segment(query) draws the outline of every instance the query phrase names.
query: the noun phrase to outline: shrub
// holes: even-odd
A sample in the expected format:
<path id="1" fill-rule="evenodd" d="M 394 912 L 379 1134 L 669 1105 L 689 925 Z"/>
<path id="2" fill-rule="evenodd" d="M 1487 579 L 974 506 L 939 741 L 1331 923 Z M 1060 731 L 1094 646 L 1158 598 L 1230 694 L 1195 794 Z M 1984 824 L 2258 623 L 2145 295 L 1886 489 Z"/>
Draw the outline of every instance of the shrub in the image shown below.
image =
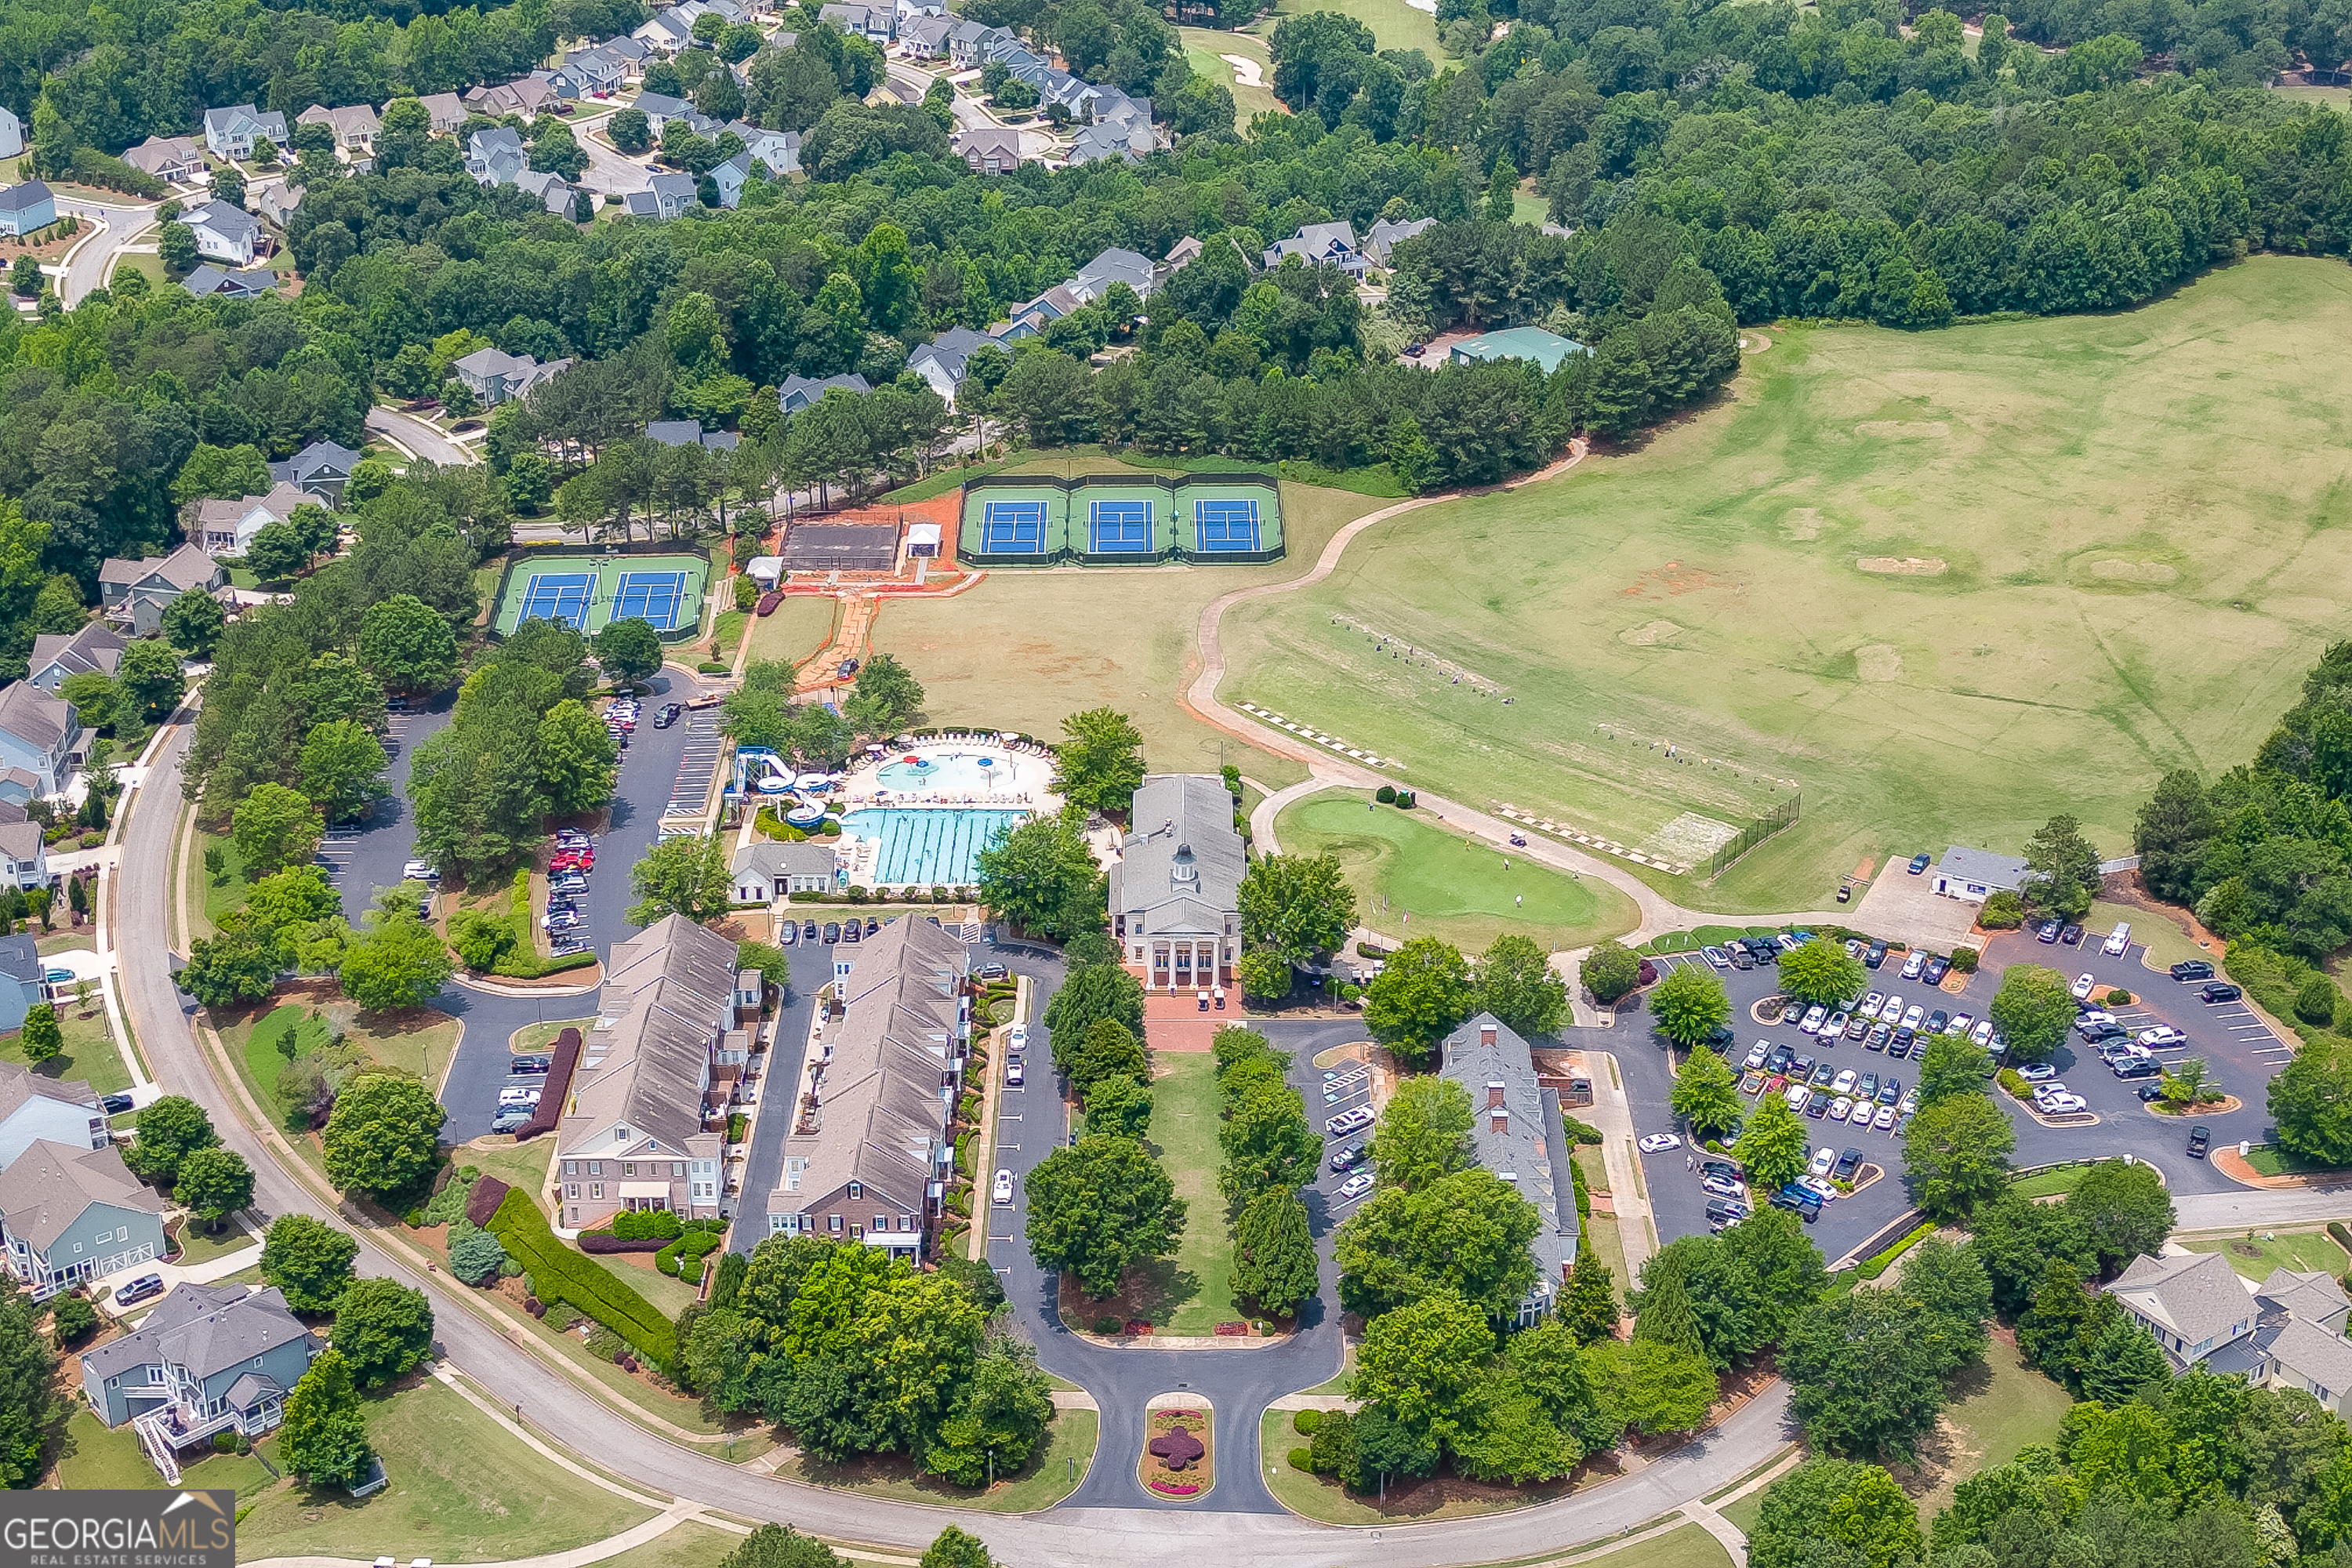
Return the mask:
<path id="1" fill-rule="evenodd" d="M 1598 1129 L 1570 1115 L 1563 1113 L 1563 1124 L 1570 1143 L 1597 1146 L 1604 1143 L 1603 1136 Z"/>
<path id="2" fill-rule="evenodd" d="M 427 1226 L 446 1226 L 466 1218 L 471 1192 L 479 1173 L 475 1167 L 465 1167 L 441 1184 L 424 1207 L 423 1223 Z"/>
<path id="3" fill-rule="evenodd" d="M 461 1218 L 451 1228 L 448 1239 L 448 1253 L 452 1275 L 466 1283 L 478 1286 L 499 1276 L 511 1261 L 496 1237 Z"/>
<path id="4" fill-rule="evenodd" d="M 1955 972 L 1965 974 L 1976 973 L 1980 956 L 1978 949 L 1964 947 L 1954 948 L 1949 959 L 1950 968 Z"/>
<path id="5" fill-rule="evenodd" d="M 2032 1099 L 2031 1086 L 2015 1068 L 2003 1068 L 1999 1074 L 2000 1085 L 2019 1100 L 2029 1101 Z"/>
<path id="6" fill-rule="evenodd" d="M 1398 793 L 1392 785 L 1384 784 L 1377 788 L 1375 799 L 1381 804 L 1395 805 Z"/>
<path id="7" fill-rule="evenodd" d="M 2105 994 L 2105 1003 L 2109 1005 L 2130 1005 L 2134 1000 L 2132 993 L 2119 988 L 2112 988 Z"/>
<path id="8" fill-rule="evenodd" d="M 1119 1331 L 1121 1323 L 1118 1316 L 1106 1314 L 1094 1321 L 1093 1331 L 1097 1336 L 1107 1337 L 1115 1336 Z"/>
<path id="9" fill-rule="evenodd" d="M 1311 1409 L 1303 1409 L 1294 1413 L 1291 1424 L 1296 1434 L 1311 1437 L 1322 1421 L 1322 1411 Z"/>
<path id="10" fill-rule="evenodd" d="M 1587 1180 L 1581 1165 L 1571 1158 L 1570 1163 L 1574 1202 L 1580 1219 L 1589 1221 L 1591 1215 L 1591 1202 Z"/>
<path id="11" fill-rule="evenodd" d="M 2293 1007 L 2296 1016 L 2305 1023 L 2319 1027 L 2332 1027 L 2336 1014 L 2338 991 L 2327 973 L 2315 971 L 2303 981 L 2294 993 Z"/>
<path id="12" fill-rule="evenodd" d="M 593 1255 L 606 1255 L 623 1253 L 658 1252 L 668 1244 L 668 1238 L 646 1236 L 622 1237 L 608 1230 L 591 1230 L 581 1233 L 577 1239 L 581 1251 Z"/>
<path id="13" fill-rule="evenodd" d="M 2352 1229 L 2348 1229 L 2341 1221 L 2330 1220 L 2326 1226 L 2326 1234 L 2348 1253 L 2352 1253 Z"/>
<path id="14" fill-rule="evenodd" d="M 68 1294 L 56 1297 L 51 1301 L 52 1327 L 55 1338 L 61 1346 L 78 1343 L 95 1330 L 99 1321 L 98 1315 L 90 1301 L 81 1297 Z"/>
<path id="15" fill-rule="evenodd" d="M 625 1348 L 624 1342 L 619 1336 L 602 1324 L 591 1326 L 586 1337 L 586 1345 L 591 1353 L 600 1359 L 616 1360 Z"/>
<path id="16" fill-rule="evenodd" d="M 869 890 L 861 885 L 851 885 L 846 891 L 847 901 L 854 905 L 866 903 L 869 897 Z"/>
<path id="17" fill-rule="evenodd" d="M 1882 1276 L 1892 1264 L 1907 1250 L 1934 1233 L 1938 1228 L 1935 1222 L 1923 1224 L 1862 1264 L 1858 1271 L 1859 1277 L 1865 1280 L 1875 1279 Z"/>
<path id="18" fill-rule="evenodd" d="M 1416 797 L 1414 791 L 1408 789 L 1401 789 L 1397 792 L 1395 803 L 1400 809 L 1409 810 L 1414 808 Z"/>
<path id="19" fill-rule="evenodd" d="M 667 1210 L 647 1210 L 644 1211 L 625 1211 L 614 1215 L 611 1228 L 613 1235 L 623 1239 L 654 1238 L 667 1240 L 678 1237 L 683 1231 L 682 1222 L 675 1213 Z"/>
<path id="20" fill-rule="evenodd" d="M 229 1454 L 236 1452 L 239 1434 L 232 1430 L 225 1430 L 213 1434 L 211 1445 L 215 1453 Z"/>
<path id="21" fill-rule="evenodd" d="M 2023 901 L 2017 892 L 2007 890 L 1992 892 L 1987 899 L 1979 915 L 1978 925 L 1988 931 L 2015 930 L 2022 925 L 2025 914 Z"/>
<path id="22" fill-rule="evenodd" d="M 743 1112 L 731 1112 L 727 1121 L 726 1141 L 731 1143 L 740 1143 L 744 1141 L 748 1128 L 748 1119 Z"/>
<path id="23" fill-rule="evenodd" d="M 530 1272 L 531 1293 L 548 1303 L 564 1302 L 622 1334 L 657 1366 L 667 1367 L 677 1359 L 675 1326 L 633 1289 L 589 1258 L 562 1245 L 528 1194 L 509 1189 L 487 1226 L 512 1258 Z"/>
<path id="24" fill-rule="evenodd" d="M 1287 1461 L 1293 1468 L 1312 1475 L 1314 1471 L 1310 1447 L 1300 1447 L 1288 1449 Z"/>

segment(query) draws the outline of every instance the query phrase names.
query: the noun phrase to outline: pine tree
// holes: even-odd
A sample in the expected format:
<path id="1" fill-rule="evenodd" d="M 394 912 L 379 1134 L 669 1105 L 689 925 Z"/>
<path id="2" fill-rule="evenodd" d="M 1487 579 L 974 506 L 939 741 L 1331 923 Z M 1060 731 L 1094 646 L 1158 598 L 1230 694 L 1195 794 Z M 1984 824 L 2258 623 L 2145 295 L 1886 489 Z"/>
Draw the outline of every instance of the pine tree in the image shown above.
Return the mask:
<path id="1" fill-rule="evenodd" d="M 1633 1339 L 1675 1346 L 1697 1354 L 1705 1354 L 1704 1343 L 1679 1260 L 1661 1254 L 1649 1271 L 1657 1277 L 1644 1284 L 1637 1302 Z"/>
<path id="2" fill-rule="evenodd" d="M 2150 1384 L 2167 1381 L 2170 1371 L 2159 1347 L 2147 1331 L 2130 1319 L 2119 1316 L 2101 1335 L 2081 1371 L 2081 1397 L 2112 1405 L 2127 1403 Z"/>
<path id="3" fill-rule="evenodd" d="M 1576 1258 L 1559 1309 L 1561 1321 L 1581 1343 L 1593 1343 L 1612 1338 L 1621 1314 L 1614 1295 L 1612 1272 L 1598 1259 L 1588 1235 L 1580 1234 Z"/>
<path id="4" fill-rule="evenodd" d="M 1245 1205 L 1234 1228 L 1239 1262 L 1232 1278 L 1234 1295 L 1255 1303 L 1259 1310 L 1275 1316 L 1290 1317 L 1303 1300 L 1316 1294 L 1318 1280 L 1318 1259 L 1306 1209 L 1297 1191 L 1286 1188 L 1262 1192 Z"/>

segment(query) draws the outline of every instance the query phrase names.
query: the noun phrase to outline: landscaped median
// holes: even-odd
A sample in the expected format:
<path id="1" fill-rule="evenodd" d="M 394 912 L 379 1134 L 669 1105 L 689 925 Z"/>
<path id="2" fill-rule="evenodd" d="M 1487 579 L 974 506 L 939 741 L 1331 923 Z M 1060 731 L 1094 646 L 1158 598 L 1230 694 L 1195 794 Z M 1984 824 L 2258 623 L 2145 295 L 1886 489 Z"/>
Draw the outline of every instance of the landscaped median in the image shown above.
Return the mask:
<path id="1" fill-rule="evenodd" d="M 1193 1395 L 1160 1395 L 1147 1411 L 1148 1439 L 1139 1463 L 1139 1478 L 1149 1495 L 1168 1500 L 1191 1501 L 1205 1497 L 1214 1487 L 1214 1439 L 1213 1409 Z"/>

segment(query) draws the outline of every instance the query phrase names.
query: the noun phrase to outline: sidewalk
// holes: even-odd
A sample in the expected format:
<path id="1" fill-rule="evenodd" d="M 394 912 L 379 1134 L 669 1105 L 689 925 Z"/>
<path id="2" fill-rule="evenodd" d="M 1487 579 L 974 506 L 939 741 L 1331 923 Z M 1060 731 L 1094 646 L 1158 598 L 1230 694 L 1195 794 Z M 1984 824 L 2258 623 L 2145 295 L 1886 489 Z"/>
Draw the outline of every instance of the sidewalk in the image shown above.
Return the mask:
<path id="1" fill-rule="evenodd" d="M 1642 1267 L 1659 1247 L 1653 1213 L 1640 1175 L 1633 1144 L 1634 1127 L 1628 1098 L 1612 1052 L 1587 1051 L 1587 1059 L 1593 1075 L 1594 1095 L 1589 1120 L 1603 1135 L 1602 1152 L 1626 1266 L 1628 1287 L 1637 1285 Z"/>

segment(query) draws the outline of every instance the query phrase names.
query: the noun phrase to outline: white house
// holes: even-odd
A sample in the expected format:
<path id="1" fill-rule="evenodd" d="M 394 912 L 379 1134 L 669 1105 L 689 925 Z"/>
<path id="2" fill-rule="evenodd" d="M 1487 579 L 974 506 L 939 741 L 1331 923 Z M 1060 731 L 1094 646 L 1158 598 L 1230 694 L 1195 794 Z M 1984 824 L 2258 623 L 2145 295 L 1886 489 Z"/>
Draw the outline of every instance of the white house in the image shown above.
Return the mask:
<path id="1" fill-rule="evenodd" d="M 739 121 L 727 123 L 722 129 L 735 132 L 744 142 L 745 150 L 751 159 L 766 166 L 772 176 L 780 177 L 801 173 L 800 156 L 801 132 L 773 131 Z"/>
<path id="2" fill-rule="evenodd" d="M 215 157 L 238 161 L 251 156 L 257 141 L 265 139 L 282 149 L 289 140 L 284 114 L 277 111 L 262 112 L 250 103 L 205 110 L 203 130 L 205 144 Z"/>
<path id="3" fill-rule="evenodd" d="M 215 198 L 184 211 L 181 220 L 193 231 L 200 256 L 239 268 L 248 267 L 268 247 L 262 222 L 246 210 Z"/>
<path id="4" fill-rule="evenodd" d="M 4 106 L 0 106 L 0 159 L 20 156 L 26 147 L 23 124 L 18 116 Z"/>
<path id="5" fill-rule="evenodd" d="M 783 843 L 759 841 L 737 850 L 732 862 L 733 901 L 742 904 L 772 903 L 793 893 L 828 892 L 835 889 L 836 856 L 833 847 L 810 843 Z"/>
<path id="6" fill-rule="evenodd" d="M 1931 889 L 1938 895 L 1979 903 L 1995 891 L 2017 891 L 2028 869 L 2024 859 L 1966 847 L 1949 846 L 1936 868 Z"/>
<path id="7" fill-rule="evenodd" d="M 266 496 L 249 496 L 234 500 L 206 499 L 197 503 L 194 524 L 189 529 L 207 553 L 216 557 L 243 555 L 261 528 L 289 521 L 296 508 L 315 499 L 291 483 L 280 481 Z"/>
<path id="8" fill-rule="evenodd" d="M 1277 268 L 1287 258 L 1295 255 L 1309 267 L 1329 263 L 1360 278 L 1368 262 L 1360 251 L 1352 226 L 1344 220 L 1339 222 L 1303 226 L 1293 237 L 1276 243 L 1264 253 L 1263 265 L 1268 268 Z"/>
<path id="9" fill-rule="evenodd" d="M 1230 981 L 1243 951 L 1237 890 L 1247 862 L 1243 843 L 1233 823 L 1234 803 L 1221 778 L 1202 774 L 1148 775 L 1134 795 L 1129 833 L 1109 872 L 1108 906 L 1129 963 L 1144 970 L 1147 989 L 1193 990 L 1221 985 Z"/>

